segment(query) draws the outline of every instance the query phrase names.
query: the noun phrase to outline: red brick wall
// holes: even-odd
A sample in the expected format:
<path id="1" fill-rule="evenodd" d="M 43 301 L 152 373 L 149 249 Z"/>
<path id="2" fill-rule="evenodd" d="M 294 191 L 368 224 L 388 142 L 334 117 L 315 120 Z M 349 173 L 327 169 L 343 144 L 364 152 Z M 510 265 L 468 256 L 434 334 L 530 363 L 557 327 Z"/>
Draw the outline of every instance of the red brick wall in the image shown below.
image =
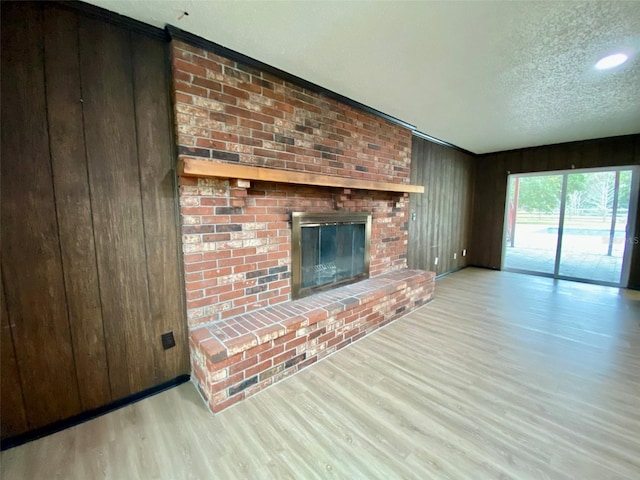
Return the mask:
<path id="1" fill-rule="evenodd" d="M 181 158 L 195 158 L 390 182 L 409 183 L 411 132 L 407 129 L 272 76 L 175 40 L 172 44 L 173 81 L 178 149 Z M 180 186 L 184 259 L 189 324 L 193 326 L 233 316 L 290 299 L 290 213 L 294 211 L 324 212 L 338 210 L 372 212 L 371 276 L 406 267 L 408 196 L 401 194 L 253 182 L 248 189 L 245 183 L 232 180 L 181 178 Z"/>

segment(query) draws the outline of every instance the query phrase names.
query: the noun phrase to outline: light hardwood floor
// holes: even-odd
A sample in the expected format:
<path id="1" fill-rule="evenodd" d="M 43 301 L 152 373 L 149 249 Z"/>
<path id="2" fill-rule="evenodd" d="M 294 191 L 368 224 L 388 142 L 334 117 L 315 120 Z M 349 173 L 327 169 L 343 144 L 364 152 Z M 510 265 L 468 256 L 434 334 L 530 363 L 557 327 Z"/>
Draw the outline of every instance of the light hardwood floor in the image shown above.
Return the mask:
<path id="1" fill-rule="evenodd" d="M 191 384 L 186 384 L 113 413 L 40 440 L 1 453 L 1 466 L 4 479 L 98 478 L 125 479 L 348 478 L 483 479 L 487 478 L 610 479 L 640 479 L 640 293 L 617 289 L 488 270 L 467 269 L 438 281 L 435 301 L 301 373 L 216 416 L 210 415 Z"/>

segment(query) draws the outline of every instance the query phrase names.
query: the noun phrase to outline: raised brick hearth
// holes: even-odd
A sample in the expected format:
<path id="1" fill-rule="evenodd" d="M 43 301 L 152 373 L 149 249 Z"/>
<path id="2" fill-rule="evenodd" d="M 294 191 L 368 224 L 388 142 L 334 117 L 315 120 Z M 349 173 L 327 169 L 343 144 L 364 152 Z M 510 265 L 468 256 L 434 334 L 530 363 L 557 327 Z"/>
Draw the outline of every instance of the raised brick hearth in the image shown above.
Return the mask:
<path id="1" fill-rule="evenodd" d="M 217 177 L 215 172 L 208 177 L 180 176 L 180 195 L 187 315 L 190 331 L 192 377 L 213 411 L 218 411 L 308 365 L 428 301 L 433 293 L 433 273 L 407 270 L 407 230 L 409 192 L 411 131 L 397 124 L 197 47 L 173 40 L 172 45 L 173 86 L 179 159 L 183 162 L 196 160 L 289 171 L 311 178 L 318 175 L 359 180 L 356 185 L 380 184 L 380 188 L 345 188 L 343 183 L 302 184 L 241 178 Z M 291 212 L 327 213 L 337 211 L 371 213 L 370 279 L 295 301 L 291 300 Z"/>
<path id="2" fill-rule="evenodd" d="M 431 300 L 433 294 L 434 276 L 432 272 L 401 270 L 298 300 L 284 303 L 193 329 L 190 335 L 193 372 L 197 385 L 212 411 L 217 412 L 290 375 L 363 337 L 367 334 Z"/>

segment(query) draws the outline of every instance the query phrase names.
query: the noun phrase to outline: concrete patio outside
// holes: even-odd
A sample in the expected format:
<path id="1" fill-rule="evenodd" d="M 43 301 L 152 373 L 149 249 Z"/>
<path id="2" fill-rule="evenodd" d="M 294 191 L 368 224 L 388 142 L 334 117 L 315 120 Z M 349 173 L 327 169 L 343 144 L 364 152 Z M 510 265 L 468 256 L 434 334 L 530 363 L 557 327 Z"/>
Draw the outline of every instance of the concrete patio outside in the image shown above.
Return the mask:
<path id="1" fill-rule="evenodd" d="M 597 223 L 590 225 L 568 222 L 564 229 L 559 275 L 605 283 L 620 284 L 625 243 L 625 224 L 617 224 L 611 255 L 608 255 L 609 231 L 605 223 Z M 548 223 L 530 224 L 518 223 L 516 228 L 515 243 L 513 248 L 508 241 L 506 244 L 503 267 L 508 270 L 522 270 L 543 273 L 554 274 L 557 239 L 557 223 L 549 222 Z"/>

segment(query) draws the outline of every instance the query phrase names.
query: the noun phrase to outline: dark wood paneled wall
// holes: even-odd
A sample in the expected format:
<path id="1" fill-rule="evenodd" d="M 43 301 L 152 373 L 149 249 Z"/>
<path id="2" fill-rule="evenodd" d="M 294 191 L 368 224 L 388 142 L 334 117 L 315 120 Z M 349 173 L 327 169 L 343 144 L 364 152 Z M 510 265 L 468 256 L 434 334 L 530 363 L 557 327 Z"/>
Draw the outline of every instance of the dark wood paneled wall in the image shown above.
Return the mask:
<path id="1" fill-rule="evenodd" d="M 189 371 L 179 247 L 166 43 L 78 13 L 71 9 L 44 3 L 2 3 L 2 346 L 2 438 L 10 437 L 109 403 L 185 374 Z M 173 330 L 177 346 L 164 351 L 159 335 Z"/>
<path id="2" fill-rule="evenodd" d="M 425 186 L 425 194 L 410 194 L 409 244 L 408 253 L 408 267 L 434 271 L 439 275 L 467 266 L 469 256 L 463 256 L 463 249 L 469 251 L 470 247 L 475 161 L 473 157 L 449 147 L 443 146 L 414 136 L 412 143 L 411 183 Z M 438 265 L 434 263 L 438 256 Z"/>
<path id="3" fill-rule="evenodd" d="M 523 149 L 480 156 L 477 160 L 473 225 L 473 237 L 470 264 L 495 269 L 501 268 L 502 240 L 508 174 L 600 167 L 632 165 L 640 165 L 640 135 L 626 136 Z M 631 265 L 630 287 L 640 288 L 640 246 L 635 245 Z M 640 222 L 636 222 L 636 237 L 640 235 Z"/>

